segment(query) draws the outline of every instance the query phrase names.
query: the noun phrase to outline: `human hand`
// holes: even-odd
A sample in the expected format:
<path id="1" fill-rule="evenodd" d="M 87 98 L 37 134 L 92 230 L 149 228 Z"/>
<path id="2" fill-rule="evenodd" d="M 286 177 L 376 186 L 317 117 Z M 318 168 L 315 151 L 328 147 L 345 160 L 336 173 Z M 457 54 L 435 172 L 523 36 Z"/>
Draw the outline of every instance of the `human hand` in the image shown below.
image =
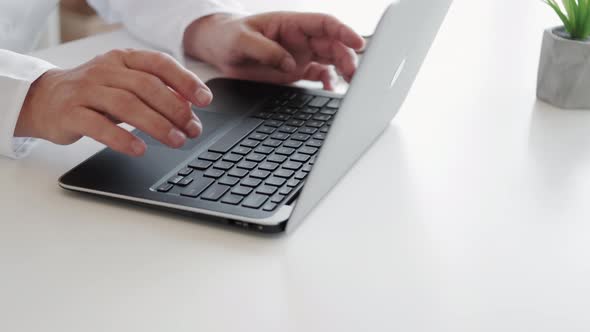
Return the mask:
<path id="1" fill-rule="evenodd" d="M 240 17 L 223 14 L 216 14 L 198 20 L 186 29 L 184 37 L 184 46 L 186 53 L 196 58 L 213 64 L 229 77 L 286 84 L 302 79 L 322 82 L 325 89 L 333 89 L 336 76 L 330 65 L 334 65 L 347 81 L 350 81 L 356 69 L 357 61 L 355 50 L 361 50 L 365 44 L 364 39 L 343 23 L 329 15 L 303 13 L 275 12 L 245 17 Z"/>
<path id="2" fill-rule="evenodd" d="M 128 123 L 167 145 L 174 148 L 182 147 L 188 137 L 195 138 L 202 132 L 202 123 L 191 110 L 190 102 L 202 107 L 207 106 L 212 100 L 211 91 L 197 76 L 185 69 L 168 55 L 156 52 L 132 50 L 114 50 L 76 68 L 68 70 L 50 70 L 33 83 L 25 100 L 16 127 L 15 136 L 42 138 L 58 144 L 72 144 L 84 136 L 88 136 L 108 146 L 114 150 L 133 156 L 140 156 L 145 153 L 146 145 L 142 140 L 116 125 L 120 122 Z"/>

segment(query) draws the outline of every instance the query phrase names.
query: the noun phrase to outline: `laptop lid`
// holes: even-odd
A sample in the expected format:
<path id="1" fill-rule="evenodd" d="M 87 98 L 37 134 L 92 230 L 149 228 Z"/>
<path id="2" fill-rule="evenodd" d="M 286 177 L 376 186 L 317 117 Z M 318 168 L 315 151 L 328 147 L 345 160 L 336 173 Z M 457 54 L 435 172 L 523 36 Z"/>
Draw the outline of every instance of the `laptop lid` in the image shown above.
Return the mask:
<path id="1" fill-rule="evenodd" d="M 429 49 L 445 17 L 452 0 L 400 0 L 391 4 L 384 13 L 372 38 L 331 129 L 288 222 L 286 232 L 292 232 L 306 216 L 335 185 L 389 125 L 403 103 L 411 87 Z"/>

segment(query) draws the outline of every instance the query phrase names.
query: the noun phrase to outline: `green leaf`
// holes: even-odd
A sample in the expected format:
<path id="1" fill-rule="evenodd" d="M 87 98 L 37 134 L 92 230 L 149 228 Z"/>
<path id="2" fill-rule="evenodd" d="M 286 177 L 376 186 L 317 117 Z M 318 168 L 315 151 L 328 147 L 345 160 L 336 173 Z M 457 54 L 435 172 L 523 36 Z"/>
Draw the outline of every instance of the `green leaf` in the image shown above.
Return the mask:
<path id="1" fill-rule="evenodd" d="M 562 0 L 565 9 L 571 25 L 576 27 L 577 23 L 576 10 L 577 6 L 575 0 Z"/>
<path id="2" fill-rule="evenodd" d="M 573 29 L 571 23 L 568 19 L 568 17 L 564 14 L 559 6 L 555 1 L 556 0 L 542 0 L 546 3 L 553 9 L 560 18 L 562 21 L 566 29 L 570 34 L 571 36 Z"/>

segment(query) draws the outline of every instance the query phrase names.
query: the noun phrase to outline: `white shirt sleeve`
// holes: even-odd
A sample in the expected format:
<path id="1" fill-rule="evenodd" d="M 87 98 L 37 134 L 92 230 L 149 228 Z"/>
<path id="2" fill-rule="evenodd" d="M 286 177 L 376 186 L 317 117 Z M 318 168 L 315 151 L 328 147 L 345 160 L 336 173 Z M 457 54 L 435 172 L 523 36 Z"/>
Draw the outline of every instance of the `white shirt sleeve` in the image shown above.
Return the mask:
<path id="1" fill-rule="evenodd" d="M 45 72 L 55 67 L 45 61 L 35 58 L 5 50 L 0 49 L 0 90 L 2 98 L 0 102 L 0 156 L 6 156 L 12 158 L 19 158 L 27 154 L 31 147 L 34 140 L 29 138 L 14 138 L 14 132 L 21 108 L 28 92 L 30 85 Z"/>
<path id="2" fill-rule="evenodd" d="M 245 14 L 242 6 L 234 0 L 176 0 L 172 1 L 154 0 L 87 0 L 100 14 L 104 18 L 110 22 L 122 22 L 130 32 L 143 41 L 160 50 L 171 54 L 181 62 L 184 58 L 184 51 L 182 45 L 184 32 L 191 23 L 202 17 L 218 13 Z"/>

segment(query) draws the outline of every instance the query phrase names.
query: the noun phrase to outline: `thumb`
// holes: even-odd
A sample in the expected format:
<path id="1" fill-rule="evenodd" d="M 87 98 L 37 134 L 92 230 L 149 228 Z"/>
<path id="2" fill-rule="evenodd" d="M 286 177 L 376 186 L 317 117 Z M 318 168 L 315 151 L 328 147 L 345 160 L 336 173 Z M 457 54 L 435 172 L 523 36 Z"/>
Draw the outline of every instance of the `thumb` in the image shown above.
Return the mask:
<path id="1" fill-rule="evenodd" d="M 245 56 L 262 64 L 274 67 L 286 73 L 294 72 L 297 66 L 297 65 L 292 55 L 278 43 L 257 32 L 246 32 L 239 44 L 242 52 Z"/>

